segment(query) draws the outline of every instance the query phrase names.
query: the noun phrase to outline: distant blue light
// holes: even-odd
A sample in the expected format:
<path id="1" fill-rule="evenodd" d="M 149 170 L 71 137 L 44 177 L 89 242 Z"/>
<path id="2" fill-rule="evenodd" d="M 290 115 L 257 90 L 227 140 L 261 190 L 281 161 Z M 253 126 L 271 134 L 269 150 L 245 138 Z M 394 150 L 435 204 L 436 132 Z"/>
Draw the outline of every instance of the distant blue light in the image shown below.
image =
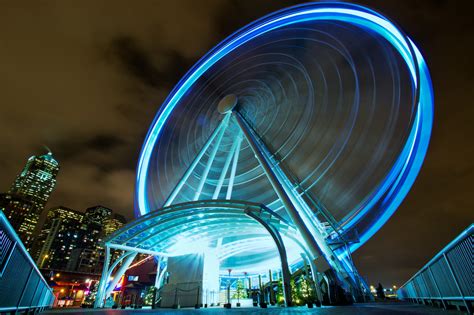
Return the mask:
<path id="1" fill-rule="evenodd" d="M 344 228 L 349 229 L 355 226 L 376 204 L 381 203 L 380 210 L 376 219 L 366 231 L 360 231 L 360 243 L 352 245 L 351 249 L 355 250 L 375 234 L 394 212 L 407 194 L 419 172 L 427 150 L 433 122 L 433 94 L 429 72 L 421 54 L 413 42 L 409 39 L 392 23 L 388 19 L 373 11 L 358 5 L 343 3 L 312 3 L 286 9 L 276 12 L 248 25 L 230 36 L 215 47 L 196 63 L 178 83 L 163 104 L 154 120 L 143 145 L 137 169 L 136 196 L 138 210 L 142 216 L 150 211 L 146 196 L 147 192 L 146 182 L 149 164 L 153 149 L 163 127 L 177 104 L 182 97 L 204 73 L 218 61 L 238 47 L 255 38 L 278 28 L 307 21 L 340 21 L 353 24 L 370 30 L 384 37 L 399 53 L 408 67 L 414 87 L 418 90 L 418 101 L 416 119 L 406 144 L 399 157 L 384 181 L 365 206 L 361 209 L 357 213 Z"/>

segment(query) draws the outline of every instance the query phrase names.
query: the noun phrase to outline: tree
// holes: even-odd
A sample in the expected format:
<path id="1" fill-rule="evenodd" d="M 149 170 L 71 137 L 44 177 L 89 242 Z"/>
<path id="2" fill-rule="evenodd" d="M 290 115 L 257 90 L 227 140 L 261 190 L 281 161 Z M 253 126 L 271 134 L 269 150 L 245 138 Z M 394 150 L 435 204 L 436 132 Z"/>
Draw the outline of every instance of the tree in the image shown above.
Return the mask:
<path id="1" fill-rule="evenodd" d="M 277 292 L 277 297 L 276 295 L 277 301 L 277 303 L 280 305 L 284 304 L 285 300 L 285 299 L 283 291 L 283 284 L 282 279 L 281 277 L 278 281 Z"/>
<path id="2" fill-rule="evenodd" d="M 312 289 L 310 284 L 307 278 L 305 277 L 301 280 L 300 295 L 305 303 L 312 301 Z"/>
<path id="3" fill-rule="evenodd" d="M 154 286 L 150 286 L 146 288 L 145 293 L 144 300 L 143 298 L 144 305 L 152 305 L 153 302 L 154 292 L 155 287 Z"/>
<path id="4" fill-rule="evenodd" d="M 239 298 L 237 299 L 243 298 L 247 298 L 247 293 L 245 289 L 244 284 L 240 279 L 238 279 L 236 285 L 236 292 L 233 296 L 232 298 Z"/>

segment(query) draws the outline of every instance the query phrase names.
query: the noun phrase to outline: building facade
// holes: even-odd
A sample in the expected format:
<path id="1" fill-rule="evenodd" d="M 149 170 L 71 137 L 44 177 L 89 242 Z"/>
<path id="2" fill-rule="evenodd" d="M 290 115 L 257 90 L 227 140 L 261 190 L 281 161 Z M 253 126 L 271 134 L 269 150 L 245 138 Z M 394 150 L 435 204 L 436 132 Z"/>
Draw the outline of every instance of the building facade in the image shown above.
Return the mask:
<path id="1" fill-rule="evenodd" d="M 37 217 L 34 210 L 34 205 L 32 202 L 21 196 L 16 194 L 5 193 L 0 195 L 0 208 L 4 213 L 10 223 L 18 234 L 23 236 L 22 238 L 24 243 L 32 237 L 32 233 L 37 223 Z"/>
<path id="2" fill-rule="evenodd" d="M 37 250 L 36 261 L 40 268 L 45 268 L 61 270 L 66 269 L 74 249 L 82 246 L 83 236 L 85 232 L 83 225 L 84 213 L 61 206 L 49 210 L 46 221 L 42 228 L 37 240 L 38 252 Z"/>
<path id="3" fill-rule="evenodd" d="M 126 219 L 121 215 L 115 213 L 106 218 L 103 222 L 103 229 L 102 233 L 104 238 L 110 235 L 119 229 L 123 227 L 126 223 Z"/>
<path id="4" fill-rule="evenodd" d="M 56 184 L 56 178 L 59 171 L 59 164 L 50 151 L 49 153 L 39 156 L 31 156 L 22 171 L 16 178 L 8 193 L 1 196 L 0 206 L 25 245 L 25 247 L 29 250 L 33 244 L 33 234 L 38 222 L 40 216 Z"/>
<path id="5" fill-rule="evenodd" d="M 104 249 L 102 242 L 105 238 L 123 226 L 126 222 L 124 217 L 115 213 L 110 209 L 100 205 L 99 205 L 86 209 L 83 225 L 84 232 L 80 247 L 76 248 L 73 252 L 67 269 L 81 272 L 94 273 L 100 273 L 102 268 L 105 255 Z"/>
<path id="6" fill-rule="evenodd" d="M 37 239 L 35 254 L 35 258 L 39 267 L 43 269 L 64 270 L 94 274 L 99 274 L 103 265 L 104 257 L 104 249 L 102 242 L 104 238 L 125 224 L 125 220 L 122 216 L 113 213 L 111 209 L 99 205 L 88 208 L 85 212 L 81 212 L 61 206 L 50 209 L 46 221 L 41 230 Z"/>

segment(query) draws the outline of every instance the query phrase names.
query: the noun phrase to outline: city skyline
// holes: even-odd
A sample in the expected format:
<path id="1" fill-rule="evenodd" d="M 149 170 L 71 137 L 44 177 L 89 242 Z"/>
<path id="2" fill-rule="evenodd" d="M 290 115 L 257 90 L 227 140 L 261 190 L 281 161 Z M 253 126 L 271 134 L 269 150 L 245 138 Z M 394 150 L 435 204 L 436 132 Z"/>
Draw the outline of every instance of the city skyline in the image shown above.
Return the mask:
<path id="1" fill-rule="evenodd" d="M 130 219 L 133 215 L 133 192 L 136 159 L 147 127 L 165 95 L 195 60 L 232 30 L 267 12 L 289 4 L 263 2 L 253 11 L 245 4 L 235 7 L 209 2 L 196 12 L 192 10 L 179 10 L 171 4 L 161 10 L 170 12 L 172 16 L 159 24 L 157 16 L 153 16 L 155 23 L 142 22 L 135 30 L 133 17 L 126 14 L 121 6 L 114 8 L 113 14 L 124 17 L 123 22 L 107 28 L 98 16 L 91 16 L 92 24 L 72 44 L 59 32 L 47 37 L 45 33 L 48 29 L 37 30 L 50 41 L 42 50 L 44 63 L 53 69 L 63 62 L 68 62 L 75 74 L 71 76 L 60 74 L 49 81 L 60 86 L 57 77 L 70 79 L 67 83 L 73 96 L 80 96 L 81 88 L 71 88 L 75 81 L 86 73 L 76 68 L 80 62 L 96 74 L 99 82 L 89 79 L 82 88 L 92 94 L 95 104 L 86 104 L 87 98 L 73 101 L 64 95 L 33 90 L 40 97 L 38 106 L 62 113 L 66 119 L 58 121 L 61 116 L 39 118 L 40 122 L 49 121 L 48 129 L 37 136 L 30 130 L 21 131 L 29 144 L 21 145 L 13 153 L 10 145 L 3 165 L 7 171 L 1 179 L 2 191 L 6 191 L 15 178 L 10 175 L 20 172 L 20 154 L 26 157 L 41 150 L 41 144 L 47 144 L 65 164 L 59 175 L 57 189 L 47 207 L 63 204 L 74 209 L 83 209 L 94 204 L 105 204 Z M 460 104 L 453 117 L 469 116 L 472 111 L 460 97 L 437 88 L 442 82 L 441 73 L 453 71 L 440 63 L 442 52 L 438 42 L 428 36 L 427 27 L 418 26 L 412 14 L 403 14 L 393 1 L 385 5 L 371 4 L 376 8 L 397 19 L 415 39 L 426 55 L 437 91 L 434 134 L 425 165 L 411 192 L 396 214 L 378 234 L 355 254 L 361 274 L 369 276 L 369 281 L 403 282 L 451 239 L 467 226 L 464 222 L 472 222 L 472 202 L 468 197 L 468 191 L 455 191 L 455 186 L 472 179 L 468 147 L 458 143 L 457 137 L 449 134 L 469 134 L 473 128 L 462 124 L 456 125 L 455 120 L 448 112 L 450 101 Z M 188 35 L 189 30 L 176 24 L 173 17 L 188 13 L 189 27 L 208 36 L 184 43 L 170 38 Z M 70 44 L 81 53 L 78 59 L 59 59 L 56 52 Z M 225 11 L 239 10 L 242 15 L 234 20 L 223 22 L 222 17 Z M 380 264 L 387 266 L 404 266 L 397 274 L 386 275 Z M 458 8 L 430 5 L 428 9 L 434 11 L 447 9 L 448 16 L 458 12 Z M 67 23 L 60 17 L 52 21 L 74 29 L 79 26 L 73 20 Z M 435 200 L 431 197 L 445 189 L 453 198 Z M 26 96 L 12 102 L 20 111 L 25 110 Z M 420 234 L 410 245 L 401 231 Z M 458 157 L 458 164 L 451 165 L 445 151 Z M 15 43 L 7 53 L 13 53 L 27 43 Z M 417 244 L 430 242 L 424 252 L 417 252 Z M 467 70 L 461 71 L 461 79 L 471 82 Z M 57 11 L 73 18 L 73 13 L 59 7 Z M 11 9 L 23 16 L 30 14 L 19 8 Z M 422 10 L 405 3 L 411 13 Z M 434 234 L 429 225 L 439 226 L 439 233 Z M 420 24 L 432 26 L 436 21 L 427 20 Z M 35 61 L 28 58 L 19 63 L 26 65 Z M 436 29 L 442 36 L 446 36 L 447 30 Z M 163 47 L 153 39 L 164 39 Z M 11 55 L 5 55 L 6 59 L 14 63 Z M 386 247 L 392 248 L 391 254 L 386 254 Z M 39 88 L 30 82 L 26 82 L 27 86 Z M 32 66 L 39 71 L 43 69 L 36 64 Z M 449 224 L 442 224 L 448 220 L 442 216 L 449 216 Z M 469 36 L 461 31 L 458 37 Z M 106 106 L 97 106 L 105 99 Z M 101 180 L 94 180 L 99 176 L 104 176 Z M 215 19 L 202 18 L 210 15 Z M 98 119 L 90 119 L 94 114 Z M 10 143 L 6 137 L 4 143 Z M 173 48 L 164 49 L 165 45 Z"/>
<path id="2" fill-rule="evenodd" d="M 48 200 L 56 185 L 56 177 L 60 169 L 60 165 L 48 148 L 48 152 L 42 155 L 33 155 L 28 158 L 25 165 L 17 176 L 7 193 L 0 193 L 0 209 L 6 216 L 18 234 L 29 254 L 36 263 L 38 268 L 61 271 L 84 272 L 92 274 L 100 274 L 103 263 L 105 252 L 101 241 L 126 224 L 126 219 L 112 210 L 101 205 L 90 206 L 82 212 L 63 206 L 46 207 Z"/>

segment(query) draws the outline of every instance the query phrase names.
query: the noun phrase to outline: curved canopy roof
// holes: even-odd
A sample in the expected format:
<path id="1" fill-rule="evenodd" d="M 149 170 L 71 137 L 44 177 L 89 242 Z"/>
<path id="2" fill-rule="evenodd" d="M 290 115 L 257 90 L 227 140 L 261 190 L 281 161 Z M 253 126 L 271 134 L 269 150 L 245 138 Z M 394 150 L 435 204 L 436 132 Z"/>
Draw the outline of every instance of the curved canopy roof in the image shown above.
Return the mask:
<path id="1" fill-rule="evenodd" d="M 255 203 L 230 200 L 205 200 L 172 205 L 145 215 L 127 225 L 109 237 L 106 241 L 107 247 L 163 256 L 174 256 L 203 252 L 211 248 L 218 248 L 218 257 L 221 262 L 221 269 L 233 268 L 234 273 L 258 271 L 265 270 L 269 268 L 279 268 L 280 258 L 275 243 L 267 229 L 271 229 L 280 235 L 286 248 L 289 262 L 297 263 L 305 249 L 299 246 L 302 242 L 294 227 L 281 217 L 266 207 Z"/>

